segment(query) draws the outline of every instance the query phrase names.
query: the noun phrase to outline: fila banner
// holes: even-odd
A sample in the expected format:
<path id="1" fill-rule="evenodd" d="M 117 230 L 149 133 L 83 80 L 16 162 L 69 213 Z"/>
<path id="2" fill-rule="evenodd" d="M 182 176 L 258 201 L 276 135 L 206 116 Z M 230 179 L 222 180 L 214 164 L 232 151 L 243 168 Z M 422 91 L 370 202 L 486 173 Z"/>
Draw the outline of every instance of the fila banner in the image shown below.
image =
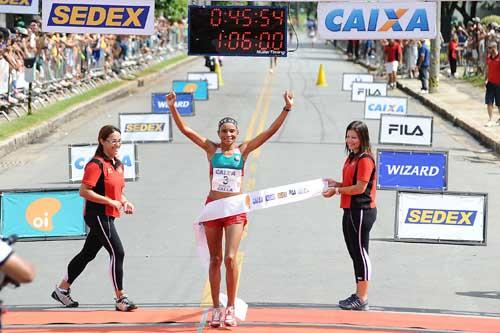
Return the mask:
<path id="1" fill-rule="evenodd" d="M 447 173 L 448 153 L 436 151 L 417 151 L 380 149 L 377 151 L 378 179 L 378 189 L 406 189 L 443 191 L 447 189 Z"/>
<path id="2" fill-rule="evenodd" d="M 97 148 L 98 144 L 74 144 L 68 146 L 69 158 L 69 182 L 79 182 L 83 179 L 84 169 L 86 165 L 93 157 Z M 137 145 L 130 143 L 122 143 L 119 152 L 119 158 L 124 167 L 124 178 L 128 181 L 134 181 L 138 179 L 138 168 L 137 149 Z"/>
<path id="3" fill-rule="evenodd" d="M 188 72 L 187 80 L 195 80 L 193 81 L 202 80 L 206 80 L 208 84 L 208 89 L 211 90 L 218 90 L 219 88 L 218 76 L 217 73 L 213 72 Z"/>
<path id="4" fill-rule="evenodd" d="M 154 0 L 91 0 L 43 0 L 42 5 L 43 32 L 79 33 L 82 34 L 86 33 L 149 35 L 154 34 L 154 20 L 155 4 Z"/>
<path id="5" fill-rule="evenodd" d="M 433 117 L 425 116 L 402 116 L 391 114 L 382 114 L 379 129 L 379 143 L 384 144 L 396 144 L 413 145 L 430 146 L 432 145 L 433 123 Z"/>
<path id="6" fill-rule="evenodd" d="M 121 137 L 123 141 L 140 142 L 170 142 L 172 139 L 172 130 L 171 115 L 166 113 L 119 113 L 119 121 L 121 133 Z"/>
<path id="7" fill-rule="evenodd" d="M 344 40 L 389 39 L 432 39 L 436 37 L 436 2 L 408 1 L 368 2 L 353 2 L 320 2 L 317 9 L 318 25 L 318 32 L 321 39 Z"/>
<path id="8" fill-rule="evenodd" d="M 0 13 L 26 14 L 32 14 L 37 15 L 39 12 L 39 0 L 0 0 Z"/>
<path id="9" fill-rule="evenodd" d="M 10 190 L 1 192 L 0 205 L 1 213 L 0 217 L 1 221 L 1 236 L 8 236 L 16 234 L 21 238 L 39 238 L 46 239 L 58 237 L 84 237 L 86 234 L 86 226 L 83 217 L 84 199 L 80 196 L 78 188 L 71 188 L 67 189 L 33 190 Z"/>
<path id="10" fill-rule="evenodd" d="M 175 104 L 180 115 L 183 116 L 195 116 L 194 105 L 194 99 L 192 93 L 176 93 L 176 102 Z M 167 104 L 166 97 L 169 93 L 152 93 L 152 113 L 170 113 L 170 110 Z"/>
<path id="11" fill-rule="evenodd" d="M 365 82 L 353 82 L 352 84 L 351 97 L 351 101 L 360 102 L 364 102 L 367 96 L 387 96 L 387 83 L 375 82 L 371 83 Z"/>
<path id="12" fill-rule="evenodd" d="M 371 96 L 367 96 L 365 100 L 365 119 L 380 119 L 381 114 L 387 114 L 406 115 L 408 107 L 407 98 L 403 97 L 395 97 Z"/>
<path id="13" fill-rule="evenodd" d="M 454 243 L 486 245 L 487 209 L 487 193 L 451 192 L 436 193 L 424 192 L 419 193 L 399 191 L 397 195 L 395 230 L 394 240 L 419 241 L 442 243 Z"/>
<path id="14" fill-rule="evenodd" d="M 374 78 L 372 74 L 352 73 L 343 73 L 342 88 L 343 91 L 351 91 L 352 89 L 352 84 L 355 82 L 366 82 L 370 83 L 374 81 Z"/>
<path id="15" fill-rule="evenodd" d="M 209 96 L 208 89 L 208 81 L 204 80 L 174 80 L 172 84 L 172 90 L 176 93 L 192 93 L 195 100 L 208 100 Z"/>

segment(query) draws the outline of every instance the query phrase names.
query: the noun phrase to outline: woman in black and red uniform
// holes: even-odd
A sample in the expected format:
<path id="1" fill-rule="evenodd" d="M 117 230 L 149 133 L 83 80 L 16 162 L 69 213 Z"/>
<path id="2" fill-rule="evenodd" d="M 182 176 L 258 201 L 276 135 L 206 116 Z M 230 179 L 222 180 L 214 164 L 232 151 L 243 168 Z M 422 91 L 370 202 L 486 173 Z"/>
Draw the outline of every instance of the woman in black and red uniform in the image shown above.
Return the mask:
<path id="1" fill-rule="evenodd" d="M 126 199 L 123 193 L 124 189 L 124 168 L 117 156 L 121 145 L 121 134 L 119 129 L 111 125 L 106 125 L 100 129 L 98 137 L 99 144 L 94 157 L 86 166 L 79 194 L 86 199 L 84 215 L 85 223 L 89 228 L 89 232 L 82 250 L 69 263 L 66 277 L 62 281 L 55 289 L 51 296 L 66 307 L 76 307 L 80 305 L 70 297 L 70 286 L 83 271 L 88 263 L 93 260 L 99 251 L 103 247 L 107 250 L 110 256 L 110 266 L 112 281 L 116 293 L 115 308 L 119 311 L 131 311 L 138 307 L 129 300 L 123 289 L 122 283 L 123 279 L 123 268 L 124 250 L 115 226 L 115 219 L 119 217 L 121 208 L 127 214 L 132 214 L 134 210 L 134 205 Z"/>
<path id="2" fill-rule="evenodd" d="M 341 194 L 341 207 L 344 211 L 343 216 L 343 232 L 346 245 L 354 266 L 356 282 L 356 293 L 343 300 L 339 301 L 339 306 L 346 310 L 368 310 L 368 287 L 371 274 L 371 264 L 368 252 L 370 231 L 376 219 L 377 213 L 375 200 L 376 194 L 376 169 L 374 159 L 372 155 L 368 129 L 365 123 L 358 121 L 353 121 L 348 125 L 345 136 L 346 148 L 348 155 L 343 167 L 342 182 L 338 182 L 328 178 L 329 189 L 322 195 L 328 198 L 336 194 Z"/>

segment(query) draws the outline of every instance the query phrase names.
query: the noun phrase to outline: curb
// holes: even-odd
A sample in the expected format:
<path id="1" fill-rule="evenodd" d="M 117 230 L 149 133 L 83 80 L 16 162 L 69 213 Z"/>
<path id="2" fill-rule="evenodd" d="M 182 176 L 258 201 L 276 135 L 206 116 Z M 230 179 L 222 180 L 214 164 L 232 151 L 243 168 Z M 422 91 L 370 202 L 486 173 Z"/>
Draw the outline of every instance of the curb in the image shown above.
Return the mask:
<path id="1" fill-rule="evenodd" d="M 197 60 L 199 57 L 188 57 L 163 69 L 160 71 L 132 81 L 120 87 L 116 88 L 88 101 L 79 104 L 72 107 L 68 110 L 51 119 L 19 133 L 0 142 L 0 158 L 24 146 L 34 142 L 43 137 L 48 135 L 53 132 L 58 128 L 69 122 L 82 114 L 96 103 L 107 103 L 126 96 L 137 87 L 137 81 L 140 80 L 146 83 L 156 80 L 159 74 L 172 70 L 184 64 Z"/>

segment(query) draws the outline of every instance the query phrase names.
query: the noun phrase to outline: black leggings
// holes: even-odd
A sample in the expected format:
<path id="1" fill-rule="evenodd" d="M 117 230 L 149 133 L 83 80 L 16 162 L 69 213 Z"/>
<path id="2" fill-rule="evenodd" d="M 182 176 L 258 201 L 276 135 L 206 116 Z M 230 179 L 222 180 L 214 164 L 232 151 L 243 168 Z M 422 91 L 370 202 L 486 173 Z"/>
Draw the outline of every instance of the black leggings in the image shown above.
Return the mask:
<path id="1" fill-rule="evenodd" d="M 70 284 L 81 274 L 89 262 L 93 260 L 99 251 L 103 246 L 108 252 L 110 256 L 110 267 L 112 280 L 115 290 L 123 290 L 123 268 L 124 252 L 122 244 L 114 224 L 114 217 L 102 216 L 85 216 L 85 221 L 90 230 L 88 234 L 84 245 L 81 251 L 69 262 L 67 277 L 66 281 Z"/>
<path id="2" fill-rule="evenodd" d="M 368 209 L 344 209 L 343 220 L 343 232 L 346 245 L 349 253 L 353 262 L 356 282 L 370 280 L 371 274 L 371 262 L 368 254 L 369 244 L 369 233 L 376 219 L 377 213 L 377 208 L 370 208 Z"/>

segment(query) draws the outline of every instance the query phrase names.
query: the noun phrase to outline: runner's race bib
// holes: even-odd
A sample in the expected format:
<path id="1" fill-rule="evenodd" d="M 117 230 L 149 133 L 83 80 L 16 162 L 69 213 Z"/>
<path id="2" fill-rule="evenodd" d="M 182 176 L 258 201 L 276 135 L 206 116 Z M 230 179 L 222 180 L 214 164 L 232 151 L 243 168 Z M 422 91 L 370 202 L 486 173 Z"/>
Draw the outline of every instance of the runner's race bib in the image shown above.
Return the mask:
<path id="1" fill-rule="evenodd" d="M 229 169 L 225 168 L 213 168 L 212 185 L 212 190 L 214 191 L 232 193 L 241 193 L 242 170 Z"/>

